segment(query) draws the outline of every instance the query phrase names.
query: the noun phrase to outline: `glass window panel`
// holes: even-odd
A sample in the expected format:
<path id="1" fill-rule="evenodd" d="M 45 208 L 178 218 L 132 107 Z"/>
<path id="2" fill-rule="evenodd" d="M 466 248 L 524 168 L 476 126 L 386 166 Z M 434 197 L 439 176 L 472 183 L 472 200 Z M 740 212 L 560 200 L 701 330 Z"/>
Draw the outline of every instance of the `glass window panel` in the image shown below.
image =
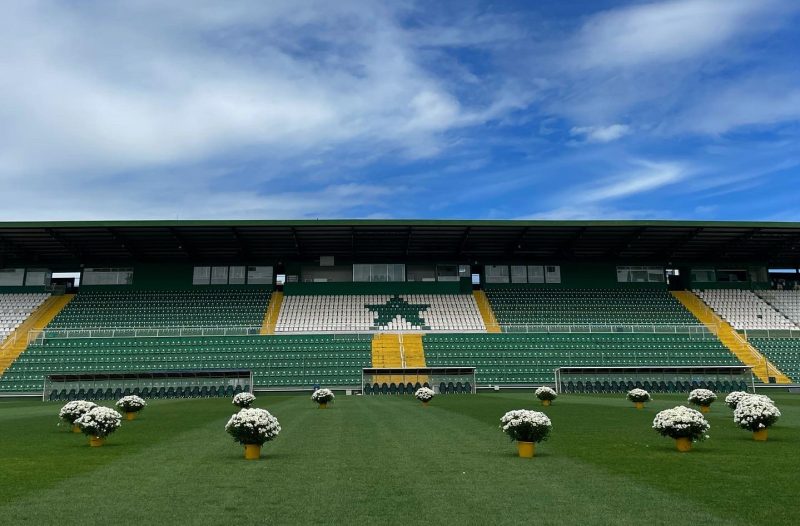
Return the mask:
<path id="1" fill-rule="evenodd" d="M 203 266 L 199 267 L 194 267 L 193 274 L 193 285 L 208 285 L 210 282 L 211 268 L 207 266 Z"/>
<path id="2" fill-rule="evenodd" d="M 545 283 L 544 267 L 539 265 L 540 266 L 528 266 L 528 283 Z"/>

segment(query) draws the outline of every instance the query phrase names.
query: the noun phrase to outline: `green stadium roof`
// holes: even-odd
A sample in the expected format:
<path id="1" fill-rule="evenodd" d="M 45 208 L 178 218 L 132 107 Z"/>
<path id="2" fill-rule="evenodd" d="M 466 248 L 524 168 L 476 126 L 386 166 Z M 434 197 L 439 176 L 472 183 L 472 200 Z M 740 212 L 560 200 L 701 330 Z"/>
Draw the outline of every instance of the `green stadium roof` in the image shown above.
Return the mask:
<path id="1" fill-rule="evenodd" d="M 586 260 L 613 260 L 663 262 L 762 262 L 774 265 L 796 266 L 800 257 L 800 223 L 766 222 L 630 221 L 400 220 L 175 220 L 160 221 L 0 222 L 0 265 L 26 264 L 59 265 L 79 263 L 89 265 L 116 264 L 133 261 L 164 261 L 251 262 L 312 259 L 327 255 L 365 261 L 428 260 L 479 261 L 520 260 L 543 261 Z"/>

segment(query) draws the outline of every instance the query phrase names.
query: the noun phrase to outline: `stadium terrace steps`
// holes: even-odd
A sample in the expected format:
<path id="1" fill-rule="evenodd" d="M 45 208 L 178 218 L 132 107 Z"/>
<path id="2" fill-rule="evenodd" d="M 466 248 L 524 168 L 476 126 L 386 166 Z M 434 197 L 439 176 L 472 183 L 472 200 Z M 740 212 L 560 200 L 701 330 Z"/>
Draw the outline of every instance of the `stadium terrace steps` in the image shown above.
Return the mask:
<path id="1" fill-rule="evenodd" d="M 426 364 L 422 334 L 404 334 L 399 336 L 401 344 L 403 363 L 404 361 L 404 367 L 425 367 Z"/>
<path id="2" fill-rule="evenodd" d="M 789 320 L 800 329 L 800 291 L 794 290 L 762 290 L 755 293 L 763 300 Z"/>
<path id="3" fill-rule="evenodd" d="M 66 294 L 61 296 L 50 296 L 7 338 L 0 350 L 0 379 L 16 359 L 25 351 L 28 346 L 27 341 L 28 331 L 43 328 L 48 325 L 55 316 L 65 308 L 70 301 L 74 298 L 74 294 Z"/>
<path id="4" fill-rule="evenodd" d="M 377 368 L 399 368 L 403 367 L 403 362 L 400 338 L 400 334 L 385 333 L 375 334 L 372 340 L 372 367 Z M 396 375 L 377 375 L 374 381 L 380 384 L 385 383 L 397 383 L 402 381 L 402 376 Z"/>
<path id="5" fill-rule="evenodd" d="M 4 293 L 0 295 L 0 345 L 3 344 L 7 337 L 11 334 L 49 297 L 49 293 Z"/>
<path id="6" fill-rule="evenodd" d="M 69 305 L 48 325 L 48 329 L 105 328 L 118 327 L 135 328 L 183 327 L 259 327 L 263 325 L 264 314 L 270 301 L 270 290 L 259 289 L 207 289 L 174 291 L 146 290 L 80 291 Z"/>
<path id="7" fill-rule="evenodd" d="M 265 314 L 260 334 L 263 335 L 274 335 L 284 296 L 282 292 L 277 291 L 272 293 L 268 307 Z"/>
<path id="8" fill-rule="evenodd" d="M 276 326 L 276 333 L 367 332 L 451 331 L 458 332 L 482 332 L 486 330 L 474 298 L 471 294 L 403 294 L 399 295 L 377 294 L 351 295 L 288 295 L 284 298 Z"/>
<path id="9" fill-rule="evenodd" d="M 697 320 L 688 312 L 666 290 L 640 289 L 536 289 L 514 288 L 492 288 L 485 292 L 496 317 L 501 326 L 526 325 L 670 325 L 697 324 Z"/>
<path id="10" fill-rule="evenodd" d="M 796 382 L 800 382 L 800 338 L 761 338 L 755 337 L 748 340 L 754 346 L 774 363 L 788 376 Z"/>
<path id="11" fill-rule="evenodd" d="M 44 376 L 55 373 L 150 372 L 156 371 L 240 369 L 252 370 L 255 387 L 272 388 L 326 386 L 355 386 L 360 384 L 362 368 L 369 367 L 371 338 L 356 334 L 338 335 L 306 335 L 128 338 L 47 339 L 42 343 L 31 345 L 26 352 L 19 356 L 0 380 L 0 391 L 42 391 Z"/>
<path id="12" fill-rule="evenodd" d="M 678 301 L 713 333 L 725 347 L 743 363 L 753 368 L 753 374 L 763 382 L 767 383 L 770 376 L 774 376 L 777 383 L 791 383 L 791 380 L 755 348 L 740 336 L 729 323 L 724 320 L 695 294 L 689 291 L 673 291 L 672 293 Z"/>
<path id="13" fill-rule="evenodd" d="M 782 313 L 773 306 L 750 290 L 726 289 L 711 289 L 709 290 L 695 290 L 694 294 L 698 297 L 720 317 L 737 330 L 791 330 L 798 329 L 796 325 Z"/>
<path id="14" fill-rule="evenodd" d="M 382 333 L 374 336 L 372 340 L 372 367 L 379 368 L 396 368 L 403 367 L 403 362 L 401 352 L 400 338 L 398 334 L 390 334 Z"/>
<path id="15" fill-rule="evenodd" d="M 491 305 L 484 291 L 482 290 L 475 290 L 473 293 L 478 309 L 488 333 L 500 333 L 501 329 L 492 309 Z"/>
<path id="16" fill-rule="evenodd" d="M 555 368 L 570 366 L 599 367 L 616 366 L 684 366 L 741 365 L 740 361 L 732 354 L 712 335 L 707 333 L 689 334 L 661 333 L 505 333 L 501 334 L 429 334 L 424 336 L 426 362 L 429 367 L 448 366 L 467 366 L 476 367 L 477 382 L 484 384 L 509 384 L 553 382 Z"/>

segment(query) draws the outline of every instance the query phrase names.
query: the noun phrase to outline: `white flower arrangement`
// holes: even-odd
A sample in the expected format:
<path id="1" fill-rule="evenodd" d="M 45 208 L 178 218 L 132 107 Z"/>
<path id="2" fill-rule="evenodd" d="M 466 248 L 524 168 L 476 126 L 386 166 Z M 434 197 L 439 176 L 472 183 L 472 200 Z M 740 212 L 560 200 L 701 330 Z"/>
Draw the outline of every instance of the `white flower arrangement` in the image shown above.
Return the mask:
<path id="1" fill-rule="evenodd" d="M 551 401 L 557 398 L 557 394 L 556 391 L 549 387 L 543 386 L 538 388 L 537 388 L 535 392 L 535 396 L 540 400 L 545 401 Z"/>
<path id="2" fill-rule="evenodd" d="M 74 424 L 77 419 L 98 405 L 93 402 L 82 400 L 77 400 L 75 401 L 71 401 L 64 405 L 59 412 L 59 418 L 64 421 L 70 424 Z"/>
<path id="3" fill-rule="evenodd" d="M 691 391 L 688 398 L 688 401 L 693 404 L 701 406 L 709 406 L 717 399 L 717 395 L 714 392 L 707 389 L 696 389 Z"/>
<path id="4" fill-rule="evenodd" d="M 114 432 L 121 424 L 122 415 L 113 409 L 100 406 L 96 406 L 75 420 L 74 424 L 78 426 L 84 434 L 94 437 L 103 438 Z"/>
<path id="5" fill-rule="evenodd" d="M 334 400 L 335 396 L 333 392 L 329 389 L 325 388 L 321 388 L 314 391 L 311 396 L 311 399 L 315 402 L 319 404 L 326 404 Z"/>
<path id="6" fill-rule="evenodd" d="M 535 411 L 522 409 L 509 411 L 501 418 L 500 429 L 513 440 L 523 442 L 539 442 L 546 440 L 552 429 L 552 424 L 549 418 L 543 413 Z"/>
<path id="7" fill-rule="evenodd" d="M 435 396 L 435 392 L 431 389 L 427 387 L 422 387 L 416 391 L 414 395 L 417 399 L 423 402 L 427 402 L 431 400 Z"/>
<path id="8" fill-rule="evenodd" d="M 147 405 L 146 401 L 138 396 L 134 395 L 128 395 L 130 396 L 125 396 L 118 400 L 115 405 L 123 411 L 127 413 L 133 413 L 138 412 L 144 409 Z"/>
<path id="9" fill-rule="evenodd" d="M 749 397 L 756 398 L 760 400 L 764 401 L 770 404 L 775 405 L 775 403 L 772 399 L 765 395 L 759 394 L 749 394 Z"/>
<path id="10" fill-rule="evenodd" d="M 637 388 L 630 390 L 627 394 L 627 399 L 632 402 L 639 403 L 643 403 L 651 401 L 651 396 L 646 390 Z"/>
<path id="11" fill-rule="evenodd" d="M 232 400 L 232 404 L 238 407 L 243 408 L 249 408 L 256 399 L 256 397 L 252 393 L 246 392 L 242 392 L 235 395 Z"/>
<path id="12" fill-rule="evenodd" d="M 754 432 L 763 430 L 773 425 L 780 417 L 781 413 L 777 407 L 772 403 L 764 399 L 768 397 L 752 396 L 753 395 L 742 398 L 733 413 L 734 422 L 740 427 Z"/>
<path id="13" fill-rule="evenodd" d="M 281 431 L 281 427 L 278 421 L 274 416 L 264 409 L 252 408 L 243 408 L 242 410 L 231 416 L 224 429 L 239 443 L 245 445 L 253 444 L 262 445 L 266 442 L 275 439 Z"/>
<path id="14" fill-rule="evenodd" d="M 730 409 L 735 409 L 741 400 L 746 397 L 751 396 L 751 394 L 744 391 L 735 391 L 728 394 L 725 399 L 725 403 Z"/>
<path id="15" fill-rule="evenodd" d="M 708 422 L 699 411 L 683 406 L 678 406 L 671 409 L 664 410 L 657 413 L 654 419 L 652 427 L 660 434 L 674 439 L 681 438 L 687 438 L 693 442 L 707 438 L 706 434 L 710 428 L 710 424 Z"/>

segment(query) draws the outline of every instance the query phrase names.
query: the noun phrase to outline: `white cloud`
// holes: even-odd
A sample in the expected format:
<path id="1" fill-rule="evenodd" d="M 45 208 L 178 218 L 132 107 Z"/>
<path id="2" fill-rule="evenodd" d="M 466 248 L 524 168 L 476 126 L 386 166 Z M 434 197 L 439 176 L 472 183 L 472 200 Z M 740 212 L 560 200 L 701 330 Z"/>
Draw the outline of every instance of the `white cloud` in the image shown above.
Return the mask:
<path id="1" fill-rule="evenodd" d="M 583 203 L 591 203 L 618 199 L 642 193 L 650 192 L 686 179 L 690 173 L 688 169 L 679 163 L 669 162 L 656 162 L 640 160 L 634 163 L 634 168 L 622 173 L 570 191 L 572 201 Z"/>
<path id="2" fill-rule="evenodd" d="M 734 83 L 720 82 L 701 90 L 691 99 L 678 115 L 666 123 L 667 130 L 675 133 L 686 132 L 717 135 L 748 126 L 762 126 L 800 120 L 800 90 L 797 80 L 783 76 L 760 75 L 742 79 Z"/>
<path id="3" fill-rule="evenodd" d="M 246 188 L 221 189 L 202 181 L 188 184 L 180 179 L 161 178 L 157 174 L 120 181 L 114 187 L 85 185 L 78 192 L 70 193 L 67 180 L 48 189 L 41 189 L 33 185 L 7 187 L 3 193 L 4 199 L 11 203 L 23 203 L 18 207 L 13 205 L 0 208 L 0 220 L 122 220 L 159 218 L 174 219 L 211 219 L 256 218 L 264 219 L 345 217 L 365 215 L 364 209 L 376 214 L 391 215 L 394 211 L 391 206 L 393 199 L 406 195 L 408 190 L 403 187 L 348 183 L 312 187 L 307 190 L 290 190 L 256 191 Z M 69 201 L 65 206 L 64 195 L 69 196 Z"/>
<path id="4" fill-rule="evenodd" d="M 443 144 L 442 135 L 465 126 L 478 125 L 524 103 L 504 90 L 464 104 L 443 80 L 423 65 L 416 46 L 397 21 L 405 7 L 361 2 L 263 2 L 245 0 L 222 3 L 202 1 L 185 4 L 147 1 L 109 7 L 102 3 L 76 7 L 56 1 L 11 5 L 0 22 L 0 60 L 5 80 L 0 91 L 0 175 L 84 171 L 109 172 L 175 163 L 196 162 L 243 148 L 258 148 L 265 154 L 281 157 L 360 143 L 365 151 L 403 152 L 413 157 L 434 154 Z"/>
<path id="5" fill-rule="evenodd" d="M 578 30 L 550 47 L 552 54 L 543 57 L 554 88 L 549 91 L 544 104 L 551 114 L 562 116 L 581 129 L 584 123 L 606 123 L 625 122 L 641 136 L 673 136 L 687 133 L 707 135 L 722 134 L 740 127 L 797 120 L 798 77 L 793 54 L 781 45 L 782 39 L 796 39 L 796 22 L 800 4 L 773 0 L 671 0 L 659 2 L 636 3 L 603 11 L 588 17 Z M 542 74 L 534 63 L 535 74 Z"/>
<path id="6" fill-rule="evenodd" d="M 672 0 L 672 1 L 648 3 L 618 8 L 590 17 L 577 36 L 573 58 L 574 64 L 580 67 L 598 67 L 603 68 L 677 61 L 697 56 L 723 45 L 738 33 L 754 23 L 754 19 L 770 12 L 775 12 L 776 2 L 768 0 L 738 0 L 730 1 L 708 0 Z"/>
<path id="7" fill-rule="evenodd" d="M 605 143 L 614 141 L 630 133 L 630 126 L 621 124 L 614 124 L 607 126 L 599 126 L 573 127 L 570 131 L 570 135 L 575 136 L 584 137 L 587 142 L 594 143 Z"/>

